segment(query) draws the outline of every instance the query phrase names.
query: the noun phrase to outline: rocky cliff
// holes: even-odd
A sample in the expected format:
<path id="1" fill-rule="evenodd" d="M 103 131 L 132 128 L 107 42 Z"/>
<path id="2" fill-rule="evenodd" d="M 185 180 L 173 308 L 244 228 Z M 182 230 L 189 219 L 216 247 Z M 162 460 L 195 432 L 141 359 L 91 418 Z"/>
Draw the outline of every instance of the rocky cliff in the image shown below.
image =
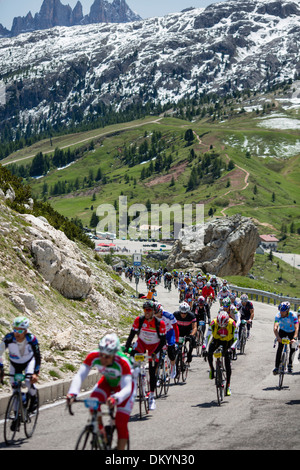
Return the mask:
<path id="1" fill-rule="evenodd" d="M 195 269 L 202 270 L 222 277 L 232 275 L 247 275 L 252 266 L 254 261 L 254 255 L 259 242 L 259 237 L 257 229 L 253 222 L 250 218 L 242 217 L 238 215 L 232 217 L 217 219 L 197 227 L 191 230 L 186 230 L 182 239 L 176 241 L 168 260 L 168 265 L 169 269 L 177 268 L 190 270 Z"/>
<path id="2" fill-rule="evenodd" d="M 38 338 L 41 346 L 42 358 L 41 382 L 65 378 L 73 374 L 78 368 L 83 358 L 88 351 L 96 347 L 101 336 L 107 331 L 114 331 L 120 336 L 126 338 L 133 316 L 140 313 L 140 304 L 131 297 L 134 292 L 113 271 L 111 267 L 107 265 L 95 255 L 93 250 L 82 244 L 69 240 L 63 232 L 52 227 L 44 217 L 34 217 L 30 211 L 33 201 L 29 200 L 24 214 L 17 213 L 8 206 L 14 200 L 14 190 L 10 188 L 0 193 L 0 338 L 10 331 L 13 318 L 20 315 L 26 315 L 31 321 L 31 330 Z M 4 386 L 1 390 L 7 392 Z"/>
<path id="3" fill-rule="evenodd" d="M 22 33 L 32 31 L 48 29 L 57 26 L 65 26 L 69 27 L 75 25 L 97 23 L 125 23 L 131 21 L 136 21 L 142 18 L 134 13 L 128 6 L 125 0 L 113 0 L 111 4 L 108 0 L 95 0 L 91 7 L 89 15 L 83 15 L 83 10 L 81 2 L 79 0 L 73 10 L 69 5 L 62 4 L 60 0 L 44 0 L 39 12 L 34 15 L 30 12 L 24 17 L 18 16 L 14 18 L 11 31 L 2 29 L 0 24 L 0 36 L 16 36 Z"/>

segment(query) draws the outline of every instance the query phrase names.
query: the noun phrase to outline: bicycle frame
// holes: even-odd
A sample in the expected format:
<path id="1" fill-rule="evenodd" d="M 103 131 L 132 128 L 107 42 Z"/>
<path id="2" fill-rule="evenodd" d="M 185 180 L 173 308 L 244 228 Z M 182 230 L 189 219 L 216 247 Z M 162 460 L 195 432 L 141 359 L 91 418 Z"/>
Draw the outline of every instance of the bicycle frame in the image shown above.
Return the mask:
<path id="1" fill-rule="evenodd" d="M 279 368 L 279 387 L 281 390 L 283 383 L 283 381 L 286 369 L 288 356 L 288 344 L 289 346 L 291 342 L 289 338 L 287 337 L 281 339 L 283 345 L 284 345 L 281 357 Z"/>
<path id="2" fill-rule="evenodd" d="M 146 354 L 140 353 L 136 353 L 134 356 L 134 365 L 138 370 L 137 380 L 137 384 L 139 403 L 139 409 L 140 419 L 142 419 L 144 409 L 146 416 L 149 412 L 149 407 L 147 393 L 146 387 L 147 389 L 146 368 L 147 360 L 152 358 Z"/>
<path id="3" fill-rule="evenodd" d="M 170 381 L 170 362 L 167 353 L 167 347 L 165 346 L 162 350 L 160 356 L 159 362 L 157 367 L 157 371 L 156 394 L 157 399 L 161 396 L 163 388 L 164 388 L 165 395 L 167 395 L 169 389 Z"/>
<path id="4" fill-rule="evenodd" d="M 76 443 L 75 450 L 110 450 L 112 442 L 113 434 L 115 427 L 115 422 L 114 411 L 110 410 L 107 412 L 99 411 L 99 400 L 91 397 L 83 400 L 77 398 L 74 403 L 84 403 L 85 407 L 89 410 L 89 414 L 88 421 L 78 438 Z M 98 418 L 105 416 L 110 416 L 110 425 L 105 427 L 105 433 L 101 434 L 99 430 Z M 72 404 L 68 404 L 69 412 L 73 416 Z"/>
<path id="5" fill-rule="evenodd" d="M 244 354 L 247 340 L 247 329 L 246 324 L 247 326 L 247 321 L 245 320 L 241 320 L 240 337 L 239 342 L 240 340 L 240 354 Z"/>
<path id="6" fill-rule="evenodd" d="M 176 367 L 176 376 L 174 379 L 175 384 L 179 383 L 180 377 L 180 373 L 182 376 L 182 382 L 186 382 L 188 371 L 188 369 L 185 363 L 186 358 L 187 354 L 187 349 L 185 344 L 186 340 L 186 338 L 184 337 L 180 337 L 179 340 L 177 352 L 175 361 Z"/>
<path id="7" fill-rule="evenodd" d="M 219 346 L 215 352 L 213 354 L 216 359 L 215 376 L 215 382 L 217 394 L 217 401 L 220 406 L 224 398 L 225 385 L 226 381 L 226 374 L 224 364 L 224 355 L 223 346 Z"/>
<path id="8" fill-rule="evenodd" d="M 23 423 L 26 437 L 29 438 L 32 436 L 35 429 L 38 416 L 38 391 L 36 392 L 37 400 L 37 408 L 34 414 L 31 414 L 23 402 L 23 397 L 22 386 L 26 378 L 30 378 L 33 374 L 24 374 L 5 374 L 8 376 L 14 378 L 13 389 L 14 389 L 7 406 L 4 425 L 4 438 L 7 445 L 9 445 L 13 443 L 16 434 L 20 429 L 21 422 Z M 31 425 L 33 429 L 29 429 Z M 12 436 L 9 436 L 10 432 Z"/>

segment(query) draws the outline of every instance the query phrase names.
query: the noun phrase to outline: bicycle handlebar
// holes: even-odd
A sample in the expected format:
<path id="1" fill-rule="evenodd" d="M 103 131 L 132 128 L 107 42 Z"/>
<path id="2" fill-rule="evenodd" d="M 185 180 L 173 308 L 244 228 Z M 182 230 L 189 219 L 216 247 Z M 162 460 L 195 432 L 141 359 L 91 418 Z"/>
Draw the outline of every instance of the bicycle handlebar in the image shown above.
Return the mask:
<path id="1" fill-rule="evenodd" d="M 73 403 L 84 403 L 87 408 L 92 409 L 95 411 L 97 411 L 99 403 L 99 400 L 93 398 L 87 399 L 77 399 L 76 397 L 72 397 L 71 399 L 67 398 L 67 407 L 69 412 L 71 416 L 74 416 L 74 411 L 73 413 L 72 407 Z M 109 408 L 108 406 L 109 410 L 108 412 L 102 412 L 104 411 L 98 412 L 99 417 L 100 416 L 110 416 L 112 420 L 113 418 L 114 420 L 114 408 Z M 91 405 L 92 401 L 94 402 L 93 406 L 88 406 Z"/>

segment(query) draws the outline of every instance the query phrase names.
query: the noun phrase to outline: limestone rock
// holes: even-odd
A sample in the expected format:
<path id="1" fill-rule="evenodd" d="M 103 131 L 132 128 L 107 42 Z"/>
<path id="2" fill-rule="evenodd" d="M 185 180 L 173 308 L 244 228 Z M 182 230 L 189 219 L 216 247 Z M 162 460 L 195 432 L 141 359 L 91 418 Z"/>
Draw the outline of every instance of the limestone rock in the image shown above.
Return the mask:
<path id="1" fill-rule="evenodd" d="M 259 235 L 256 227 L 250 218 L 236 215 L 232 217 L 217 219 L 203 225 L 186 230 L 182 239 L 177 240 L 170 254 L 168 261 L 168 269 L 177 268 L 183 270 L 201 269 L 205 271 L 219 276 L 240 275 L 247 275 L 252 266 L 254 261 L 254 255 L 259 242 Z"/>

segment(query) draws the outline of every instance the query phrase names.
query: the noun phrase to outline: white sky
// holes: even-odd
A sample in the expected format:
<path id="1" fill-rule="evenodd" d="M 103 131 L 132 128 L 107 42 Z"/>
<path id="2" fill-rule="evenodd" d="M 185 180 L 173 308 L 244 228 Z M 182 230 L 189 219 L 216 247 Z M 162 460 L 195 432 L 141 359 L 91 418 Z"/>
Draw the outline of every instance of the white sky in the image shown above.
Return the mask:
<path id="1" fill-rule="evenodd" d="M 150 17 L 159 16 L 163 16 L 170 13 L 178 12 L 184 9 L 192 6 L 198 8 L 202 8 L 214 3 L 218 3 L 225 0 L 140 0 L 126 0 L 129 7 L 144 19 Z M 44 0 L 0 0 L 0 23 L 5 27 L 10 30 L 12 25 L 13 18 L 17 16 L 25 16 L 30 10 L 33 16 L 39 11 Z M 83 7 L 83 13 L 88 14 L 91 6 L 95 0 L 80 0 Z M 78 0 L 61 0 L 61 4 L 69 4 L 73 9 Z"/>

